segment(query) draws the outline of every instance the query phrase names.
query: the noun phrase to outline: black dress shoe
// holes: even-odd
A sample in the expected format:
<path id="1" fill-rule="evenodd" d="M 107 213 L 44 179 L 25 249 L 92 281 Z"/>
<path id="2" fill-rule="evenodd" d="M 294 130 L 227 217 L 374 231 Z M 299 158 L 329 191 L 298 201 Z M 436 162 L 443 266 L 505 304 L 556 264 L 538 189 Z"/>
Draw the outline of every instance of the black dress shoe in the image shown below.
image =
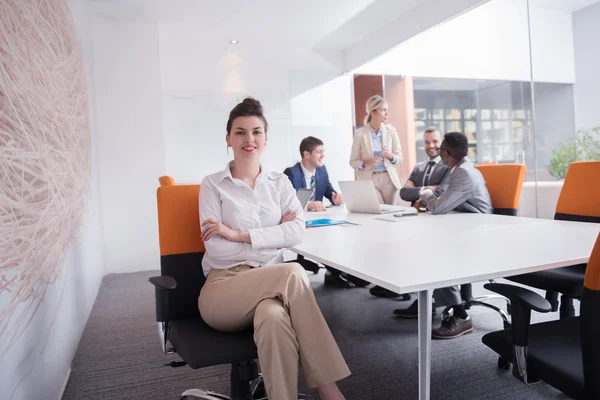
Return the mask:
<path id="1" fill-rule="evenodd" d="M 415 300 L 408 308 L 404 309 L 395 309 L 393 312 L 395 316 L 402 318 L 417 318 L 418 316 L 418 300 Z M 432 316 L 436 316 L 436 310 L 435 306 L 433 306 L 432 311 Z"/>
<path id="2" fill-rule="evenodd" d="M 357 277 L 353 276 L 349 274 L 345 274 L 345 278 L 352 283 L 357 287 L 364 287 L 369 285 L 371 283 L 367 281 Z"/>
<path id="3" fill-rule="evenodd" d="M 330 271 L 326 272 L 324 281 L 325 285 L 331 286 L 335 286 L 341 288 L 350 288 L 354 287 L 354 283 L 350 282 L 344 277 L 340 275 L 334 274 L 333 275 Z"/>
<path id="4" fill-rule="evenodd" d="M 400 296 L 400 294 L 394 292 L 379 286 L 374 286 L 369 290 L 370 294 L 377 297 L 388 298 L 395 298 Z"/>

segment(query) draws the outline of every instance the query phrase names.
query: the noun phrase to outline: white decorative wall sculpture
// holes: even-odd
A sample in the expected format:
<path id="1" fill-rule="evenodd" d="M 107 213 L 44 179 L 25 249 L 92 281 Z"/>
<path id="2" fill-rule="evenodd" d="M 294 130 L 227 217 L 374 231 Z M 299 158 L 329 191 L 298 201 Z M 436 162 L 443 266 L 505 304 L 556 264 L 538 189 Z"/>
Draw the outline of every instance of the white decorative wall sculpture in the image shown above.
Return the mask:
<path id="1" fill-rule="evenodd" d="M 61 275 L 65 254 L 80 226 L 84 204 L 90 183 L 90 136 L 87 91 L 80 45 L 77 39 L 74 24 L 66 0 L 0 0 L 0 348 L 11 345 L 25 329 L 40 306 L 48 289 Z"/>

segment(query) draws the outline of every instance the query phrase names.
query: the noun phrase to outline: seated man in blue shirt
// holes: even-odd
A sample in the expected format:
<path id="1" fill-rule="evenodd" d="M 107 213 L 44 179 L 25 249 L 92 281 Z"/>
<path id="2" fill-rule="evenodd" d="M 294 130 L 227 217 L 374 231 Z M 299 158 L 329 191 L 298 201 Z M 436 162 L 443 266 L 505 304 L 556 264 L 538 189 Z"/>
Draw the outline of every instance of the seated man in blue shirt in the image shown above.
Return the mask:
<path id="1" fill-rule="evenodd" d="M 343 200 L 342 195 L 337 193 L 334 189 L 329 179 L 327 171 L 323 164 L 324 152 L 324 146 L 322 141 L 316 137 L 309 136 L 302 140 L 299 148 L 301 156 L 301 162 L 297 163 L 293 166 L 285 169 L 284 173 L 288 176 L 293 186 L 297 190 L 303 188 L 315 189 L 307 205 L 308 211 L 325 211 L 325 207 L 322 202 L 324 197 L 329 199 L 332 204 L 337 205 L 343 204 Z M 370 283 L 353 276 L 344 273 L 326 265 L 327 272 L 325 276 L 325 284 L 348 288 L 356 286 L 363 287 Z M 306 268 L 305 264 L 313 262 L 304 259 L 303 257 L 299 256 L 297 261 Z"/>

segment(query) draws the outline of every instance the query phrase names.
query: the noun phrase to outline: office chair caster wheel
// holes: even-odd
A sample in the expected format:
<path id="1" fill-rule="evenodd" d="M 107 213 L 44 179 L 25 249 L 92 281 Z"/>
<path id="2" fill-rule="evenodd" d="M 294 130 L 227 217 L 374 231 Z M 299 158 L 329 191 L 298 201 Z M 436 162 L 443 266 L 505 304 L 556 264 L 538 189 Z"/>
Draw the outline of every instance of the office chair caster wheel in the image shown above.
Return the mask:
<path id="1" fill-rule="evenodd" d="M 500 369 L 509 370 L 511 365 L 511 364 L 509 361 L 502 357 L 499 357 L 498 360 L 498 368 Z"/>

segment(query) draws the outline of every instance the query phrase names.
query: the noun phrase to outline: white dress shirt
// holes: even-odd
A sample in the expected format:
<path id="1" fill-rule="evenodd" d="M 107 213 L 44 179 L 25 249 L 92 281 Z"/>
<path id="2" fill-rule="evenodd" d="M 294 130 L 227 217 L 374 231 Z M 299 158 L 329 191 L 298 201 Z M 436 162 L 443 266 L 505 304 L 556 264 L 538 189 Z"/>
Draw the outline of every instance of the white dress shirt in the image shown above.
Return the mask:
<path id="1" fill-rule="evenodd" d="M 314 174 L 307 170 L 301 162 L 300 165 L 304 175 L 305 183 L 305 188 L 310 189 L 311 187 L 311 179 Z M 315 183 L 316 185 L 316 180 Z"/>
<path id="2" fill-rule="evenodd" d="M 254 190 L 240 180 L 232 178 L 230 170 L 233 160 L 223 171 L 207 176 L 201 184 L 199 206 L 201 224 L 209 218 L 219 221 L 231 229 L 238 231 L 248 231 L 251 239 L 251 243 L 233 242 L 216 235 L 204 243 L 206 250 L 202 263 L 205 276 L 212 269 L 226 269 L 242 264 L 258 267 L 283 262 L 283 249 L 299 244 L 303 240 L 305 228 L 305 219 L 301 205 L 288 177 L 282 173 L 264 171 L 261 165 L 261 171 L 257 178 Z M 295 220 L 280 225 L 281 218 L 286 211 L 296 212 Z"/>

